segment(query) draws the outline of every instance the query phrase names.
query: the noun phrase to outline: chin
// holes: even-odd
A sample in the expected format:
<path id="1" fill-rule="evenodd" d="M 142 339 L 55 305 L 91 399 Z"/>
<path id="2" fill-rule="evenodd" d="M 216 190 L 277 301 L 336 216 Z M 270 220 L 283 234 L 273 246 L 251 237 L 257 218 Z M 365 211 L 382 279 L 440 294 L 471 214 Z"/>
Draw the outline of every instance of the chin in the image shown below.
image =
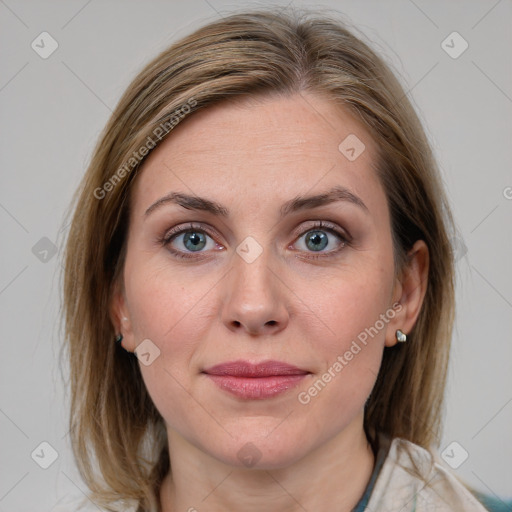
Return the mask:
<path id="1" fill-rule="evenodd" d="M 209 446 L 206 442 L 202 448 L 212 456 L 227 465 L 242 469 L 251 469 L 270 470 L 286 468 L 303 458 L 314 447 L 304 443 L 305 436 L 298 433 L 295 435 L 290 432 L 283 432 L 284 435 L 278 435 L 270 429 L 266 429 L 264 434 L 258 433 L 251 435 L 249 430 L 241 430 L 244 434 L 231 438 L 223 445 L 215 443 Z"/>

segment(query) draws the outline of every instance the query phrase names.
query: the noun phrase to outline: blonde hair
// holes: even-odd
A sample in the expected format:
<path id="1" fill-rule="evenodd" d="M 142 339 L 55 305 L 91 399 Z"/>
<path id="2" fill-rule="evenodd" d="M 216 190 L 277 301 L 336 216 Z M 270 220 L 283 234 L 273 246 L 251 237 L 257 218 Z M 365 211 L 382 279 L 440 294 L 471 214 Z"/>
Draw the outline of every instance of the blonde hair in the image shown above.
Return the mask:
<path id="1" fill-rule="evenodd" d="M 124 259 L 130 193 L 137 172 L 150 148 L 162 141 L 182 117 L 231 98 L 275 93 L 287 95 L 308 91 L 322 95 L 351 112 L 369 129 L 379 149 L 376 169 L 388 199 L 397 273 L 406 262 L 408 250 L 418 238 L 424 240 L 430 252 L 428 285 L 421 312 L 407 343 L 385 350 L 380 373 L 365 408 L 365 429 L 372 440 L 377 432 L 409 440 L 428 449 L 439 437 L 454 309 L 453 263 L 448 234 L 453 223 L 435 161 L 419 120 L 404 91 L 387 64 L 338 20 L 305 11 L 299 14 L 267 10 L 232 15 L 206 25 L 162 52 L 137 75 L 122 97 L 101 136 L 73 204 L 74 211 L 65 253 L 63 300 L 66 339 L 70 365 L 71 406 L 70 429 L 73 450 L 82 476 L 92 491 L 91 498 L 111 511 L 116 500 L 135 500 L 143 510 L 159 510 L 159 486 L 170 467 L 164 423 L 145 388 L 136 358 L 114 344 L 115 332 L 110 310 L 113 286 L 120 277 Z"/>

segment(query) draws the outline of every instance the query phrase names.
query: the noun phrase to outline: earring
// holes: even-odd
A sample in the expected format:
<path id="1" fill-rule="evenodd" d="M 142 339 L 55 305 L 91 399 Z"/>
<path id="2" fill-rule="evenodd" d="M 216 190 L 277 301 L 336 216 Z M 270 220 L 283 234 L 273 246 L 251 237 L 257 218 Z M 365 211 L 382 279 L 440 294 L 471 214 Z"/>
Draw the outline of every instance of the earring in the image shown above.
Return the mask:
<path id="1" fill-rule="evenodd" d="M 117 345 L 118 343 L 120 346 L 123 339 L 123 335 L 121 333 L 117 335 L 116 334 L 115 341 Z M 129 319 L 127 317 L 123 317 L 122 320 L 124 322 L 125 322 Z"/>
<path id="2" fill-rule="evenodd" d="M 397 329 L 395 334 L 397 341 L 403 343 L 407 341 L 407 337 L 405 333 L 399 329 Z"/>

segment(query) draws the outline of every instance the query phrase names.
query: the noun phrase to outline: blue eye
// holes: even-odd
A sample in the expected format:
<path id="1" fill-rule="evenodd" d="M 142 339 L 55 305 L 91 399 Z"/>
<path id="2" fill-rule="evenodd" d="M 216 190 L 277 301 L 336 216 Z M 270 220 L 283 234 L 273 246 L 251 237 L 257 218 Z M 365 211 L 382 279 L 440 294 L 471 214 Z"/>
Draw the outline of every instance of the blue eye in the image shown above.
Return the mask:
<path id="1" fill-rule="evenodd" d="M 166 246 L 173 255 L 179 258 L 197 258 L 209 250 L 223 248 L 221 245 L 216 243 L 213 239 L 216 235 L 212 232 L 207 227 L 191 223 L 185 226 L 179 226 L 172 229 L 165 234 L 159 241 L 162 245 Z M 298 251 L 313 254 L 304 256 L 304 258 L 315 259 L 319 258 L 330 257 L 336 254 L 346 246 L 348 242 L 346 235 L 337 229 L 335 225 L 324 221 L 317 221 L 299 236 L 298 241 L 304 237 L 305 248 Z M 337 246 L 333 250 L 325 251 L 329 244 L 332 236 Z M 181 245 L 179 249 L 174 246 Z"/>
<path id="2" fill-rule="evenodd" d="M 183 243 L 187 250 L 194 252 L 198 251 L 202 249 L 206 246 L 206 234 L 198 231 L 188 231 L 178 236 L 183 236 Z"/>
<path id="3" fill-rule="evenodd" d="M 168 246 L 169 249 L 172 254 L 178 257 L 185 258 L 193 258 L 195 257 L 193 253 L 201 253 L 204 248 L 207 247 L 208 239 L 210 239 L 213 245 L 210 249 L 215 247 L 216 245 L 206 229 L 202 227 L 189 224 L 190 225 L 174 228 L 167 233 L 161 241 L 162 245 Z M 171 247 L 171 243 L 175 243 L 179 244 L 186 249 L 185 251 Z"/>
<path id="4" fill-rule="evenodd" d="M 310 249 L 314 251 L 319 251 L 323 250 L 327 246 L 329 242 L 329 238 L 325 231 L 314 230 L 307 232 L 305 236 L 305 240 L 306 246 Z"/>
<path id="5" fill-rule="evenodd" d="M 305 252 L 319 253 L 306 256 L 304 258 L 311 258 L 315 259 L 319 258 L 328 257 L 338 253 L 348 242 L 347 237 L 332 225 L 321 221 L 303 233 L 299 238 L 299 240 L 304 236 Z M 329 251 L 323 251 L 329 245 L 330 241 L 329 235 L 334 236 L 337 241 L 337 247 Z"/>

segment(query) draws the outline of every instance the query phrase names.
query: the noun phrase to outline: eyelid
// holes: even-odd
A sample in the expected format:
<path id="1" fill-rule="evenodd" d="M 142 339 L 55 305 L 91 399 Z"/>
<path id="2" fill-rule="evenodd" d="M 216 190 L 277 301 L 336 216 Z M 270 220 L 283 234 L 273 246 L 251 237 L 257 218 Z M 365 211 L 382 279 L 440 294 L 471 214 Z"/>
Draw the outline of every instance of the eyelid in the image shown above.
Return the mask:
<path id="1" fill-rule="evenodd" d="M 303 221 L 293 232 L 294 239 L 289 247 L 293 246 L 297 241 L 297 239 L 303 236 L 310 231 L 317 229 L 327 231 L 339 237 L 342 243 L 342 248 L 348 245 L 353 241 L 349 231 L 330 221 L 318 219 L 311 219 L 308 221 Z M 192 222 L 180 224 L 166 231 L 158 240 L 159 244 L 163 246 L 168 246 L 174 238 L 188 231 L 200 231 L 205 233 L 213 239 L 220 238 L 219 234 L 207 224 Z M 195 255 L 191 252 L 169 248 L 170 252 L 179 257 L 192 258 L 196 259 L 201 258 L 208 257 L 208 252 L 199 252 Z M 315 256 L 315 252 L 311 252 L 305 259 L 311 259 L 327 257 L 338 253 L 340 249 L 324 252 L 318 252 Z M 214 241 L 217 246 L 224 247 L 215 240 Z"/>
<path id="2" fill-rule="evenodd" d="M 307 232 L 314 229 L 325 229 L 330 230 L 334 232 L 339 236 L 345 239 L 348 243 L 352 241 L 352 237 L 347 229 L 343 228 L 336 223 L 327 220 L 315 219 L 310 219 L 312 220 L 302 222 L 299 227 L 294 230 L 294 236 L 297 237 L 304 235 Z"/>
<path id="3" fill-rule="evenodd" d="M 166 248 L 172 255 L 176 259 L 189 260 L 193 263 L 194 261 L 198 262 L 203 261 L 212 256 L 207 252 L 199 252 L 197 253 L 175 249 L 170 246 L 173 239 L 189 231 L 197 231 L 206 233 L 214 242 L 217 248 L 219 247 L 224 248 L 214 240 L 219 236 L 215 230 L 207 225 L 201 223 L 189 222 L 190 223 L 180 224 L 164 232 L 163 236 L 159 237 L 157 241 L 160 246 Z"/>
<path id="4" fill-rule="evenodd" d="M 292 250 L 298 254 L 294 255 L 299 259 L 306 261 L 329 261 L 329 259 L 338 257 L 347 247 L 352 245 L 352 238 L 348 232 L 337 224 L 324 220 L 315 220 L 310 222 L 310 226 L 305 226 L 302 224 L 297 236 L 289 247 Z M 317 231 L 315 230 L 328 232 L 334 235 L 339 239 L 340 245 L 338 248 L 325 252 L 305 251 L 293 249 L 293 245 L 308 232 Z M 308 255 L 301 255 L 304 252 Z"/>
<path id="5" fill-rule="evenodd" d="M 203 231 L 212 237 L 220 237 L 217 231 L 207 225 L 200 223 L 189 222 L 189 223 L 180 224 L 166 231 L 161 240 L 163 242 L 169 243 L 174 235 L 178 235 L 191 230 Z"/>

